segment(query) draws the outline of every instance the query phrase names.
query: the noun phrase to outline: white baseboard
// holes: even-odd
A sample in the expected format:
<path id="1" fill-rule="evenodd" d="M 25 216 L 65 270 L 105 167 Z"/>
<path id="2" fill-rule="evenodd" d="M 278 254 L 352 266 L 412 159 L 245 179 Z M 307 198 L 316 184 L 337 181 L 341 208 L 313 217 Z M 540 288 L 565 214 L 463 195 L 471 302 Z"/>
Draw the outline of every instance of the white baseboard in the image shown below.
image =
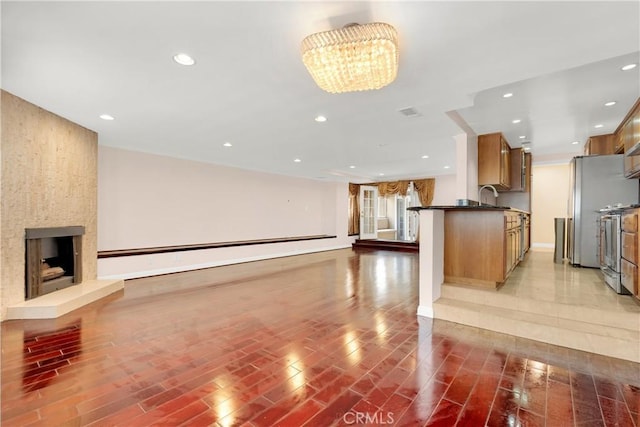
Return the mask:
<path id="1" fill-rule="evenodd" d="M 319 248 L 258 256 L 217 261 L 214 262 L 186 265 L 149 270 L 143 270 L 119 274 L 100 276 L 99 280 L 117 280 L 121 279 L 125 280 L 146 277 L 175 273 L 236 264 L 248 262 L 265 260 L 327 251 L 349 248 L 352 246 L 350 244 L 324 248 Z"/>
<path id="2" fill-rule="evenodd" d="M 554 249 L 555 247 L 556 246 L 552 243 L 532 243 L 531 246 L 533 248 L 547 248 Z"/>

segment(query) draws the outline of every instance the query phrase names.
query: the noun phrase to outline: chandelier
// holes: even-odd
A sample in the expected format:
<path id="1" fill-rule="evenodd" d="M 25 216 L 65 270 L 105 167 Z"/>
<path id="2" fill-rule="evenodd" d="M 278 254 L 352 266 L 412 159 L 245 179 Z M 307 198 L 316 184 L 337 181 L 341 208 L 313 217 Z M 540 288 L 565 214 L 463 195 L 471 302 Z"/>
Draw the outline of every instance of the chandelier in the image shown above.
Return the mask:
<path id="1" fill-rule="evenodd" d="M 322 89 L 331 93 L 338 93 L 379 89 L 389 84 L 396 78 L 398 63 L 398 39 L 396 30 L 390 25 L 385 23 L 351 24 L 339 29 L 312 34 L 304 39 L 301 46 L 303 62 L 316 83 Z"/>

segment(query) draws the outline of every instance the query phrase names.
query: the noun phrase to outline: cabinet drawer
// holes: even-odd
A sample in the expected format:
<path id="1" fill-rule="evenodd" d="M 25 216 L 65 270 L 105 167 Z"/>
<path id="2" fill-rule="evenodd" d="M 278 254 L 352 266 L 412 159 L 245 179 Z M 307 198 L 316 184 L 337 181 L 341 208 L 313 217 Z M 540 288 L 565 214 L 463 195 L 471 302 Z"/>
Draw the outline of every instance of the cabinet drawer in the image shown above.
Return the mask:
<path id="1" fill-rule="evenodd" d="M 631 262 L 635 264 L 639 263 L 638 262 L 637 255 L 637 233 L 622 232 L 622 257 Z"/>
<path id="2" fill-rule="evenodd" d="M 639 295 L 638 282 L 638 267 L 624 259 L 622 259 L 621 264 L 621 279 L 622 285 L 630 291 L 634 295 Z"/>
<path id="3" fill-rule="evenodd" d="M 637 214 L 634 210 L 634 212 L 625 214 L 622 217 L 622 230 L 625 231 L 633 233 L 637 232 Z"/>

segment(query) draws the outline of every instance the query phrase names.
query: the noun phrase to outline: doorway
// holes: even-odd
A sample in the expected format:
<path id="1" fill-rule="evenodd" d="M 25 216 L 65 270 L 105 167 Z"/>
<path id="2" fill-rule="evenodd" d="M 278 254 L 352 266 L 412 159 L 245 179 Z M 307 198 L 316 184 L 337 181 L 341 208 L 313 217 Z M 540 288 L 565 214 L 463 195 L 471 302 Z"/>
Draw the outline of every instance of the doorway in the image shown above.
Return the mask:
<path id="1" fill-rule="evenodd" d="M 360 201 L 360 239 L 377 239 L 378 198 L 378 188 L 374 186 L 363 186 L 360 186 L 359 203 Z"/>
<path id="2" fill-rule="evenodd" d="M 413 211 L 407 211 L 407 207 L 420 206 L 419 198 L 412 183 L 410 183 L 406 195 L 390 194 L 381 197 L 376 186 L 361 186 L 359 195 L 360 211 L 360 239 L 369 239 L 390 240 L 406 242 L 416 242 L 418 233 L 418 213 Z"/>

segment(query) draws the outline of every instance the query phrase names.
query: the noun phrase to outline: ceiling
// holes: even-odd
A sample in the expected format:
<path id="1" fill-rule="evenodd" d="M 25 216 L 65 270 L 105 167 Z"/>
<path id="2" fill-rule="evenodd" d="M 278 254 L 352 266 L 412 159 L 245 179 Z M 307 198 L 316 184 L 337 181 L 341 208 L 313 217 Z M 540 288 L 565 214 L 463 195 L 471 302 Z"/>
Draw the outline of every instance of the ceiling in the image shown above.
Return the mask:
<path id="1" fill-rule="evenodd" d="M 480 134 L 502 130 L 513 147 L 529 141 L 535 161 L 562 161 L 580 153 L 587 136 L 613 132 L 640 94 L 640 67 L 623 73 L 621 66 L 640 61 L 640 2 L 457 2 L 263 2 L 2 2 L 2 88 L 48 110 L 98 132 L 102 145 L 307 178 L 358 182 L 441 175 L 455 172 L 455 136 L 466 130 Z M 396 26 L 400 40 L 400 64 L 397 80 L 381 90 L 341 94 L 327 94 L 315 85 L 300 59 L 300 41 L 309 34 L 358 22 L 380 22 Z M 195 57 L 196 65 L 187 67 L 176 64 L 171 57 L 181 51 Z M 412 106 L 420 115 L 408 118 L 398 111 Z M 116 118 L 107 122 L 98 117 L 106 112 Z M 329 118 L 324 124 L 313 121 L 320 114 Z M 603 105 L 610 99 L 618 103 L 610 108 Z"/>

